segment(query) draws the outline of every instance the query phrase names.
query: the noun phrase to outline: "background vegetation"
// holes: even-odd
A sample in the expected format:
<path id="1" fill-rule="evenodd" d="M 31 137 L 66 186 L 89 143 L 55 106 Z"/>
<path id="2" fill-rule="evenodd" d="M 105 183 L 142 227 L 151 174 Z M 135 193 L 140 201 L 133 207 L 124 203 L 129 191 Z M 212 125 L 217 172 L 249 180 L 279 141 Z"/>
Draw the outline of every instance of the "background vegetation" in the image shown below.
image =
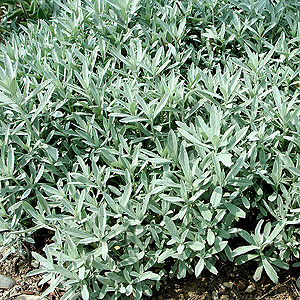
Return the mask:
<path id="1" fill-rule="evenodd" d="M 17 31 L 21 24 L 26 26 L 28 20 L 32 22 L 41 19 L 49 19 L 55 10 L 55 6 L 53 2 L 54 1 L 25 0 L 0 0 L 0 16 L 1 24 L 0 29 L 2 33 L 8 31 L 12 30 Z"/>
<path id="2" fill-rule="evenodd" d="M 239 264 L 252 260 L 257 260 L 256 281 L 264 271 L 275 283 L 278 279 L 277 270 L 290 267 L 299 256 L 299 174 L 300 125 L 299 120 L 299 54 L 300 30 L 299 1 L 272 1 L 148 0 L 66 1 L 54 0 L 53 15 L 48 21 L 38 14 L 35 22 L 30 21 L 12 33 L 0 47 L 0 246 L 14 252 L 25 251 L 38 233 L 47 232 L 52 239 L 43 249 L 43 254 L 33 253 L 33 257 L 40 263 L 40 268 L 30 274 L 44 273 L 43 281 L 51 283 L 44 296 L 58 286 L 67 286 L 69 291 L 60 299 L 141 299 L 142 295 L 151 295 L 153 285 L 158 289 L 165 273 L 182 279 L 188 272 L 200 276 L 204 267 L 216 275 L 218 260 L 229 260 Z"/>

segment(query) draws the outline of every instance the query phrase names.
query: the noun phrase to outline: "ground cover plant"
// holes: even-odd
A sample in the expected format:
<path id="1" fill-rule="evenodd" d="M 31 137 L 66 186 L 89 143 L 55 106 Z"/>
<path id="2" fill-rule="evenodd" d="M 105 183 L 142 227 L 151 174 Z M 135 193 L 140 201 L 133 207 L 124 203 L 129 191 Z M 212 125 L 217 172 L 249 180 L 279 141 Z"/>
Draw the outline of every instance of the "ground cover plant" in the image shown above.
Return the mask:
<path id="1" fill-rule="evenodd" d="M 43 282 L 51 283 L 44 296 L 60 285 L 68 288 L 62 299 L 139 299 L 157 289 L 166 274 L 182 278 L 192 272 L 198 277 L 205 268 L 217 275 L 217 262 L 229 260 L 239 265 L 252 260 L 258 262 L 254 280 L 259 280 L 263 271 L 276 283 L 279 270 L 298 266 L 299 250 L 300 126 L 299 119 L 300 5 L 298 1 L 195 1 L 152 0 L 62 1 L 56 0 L 59 11 L 48 21 L 42 20 L 22 26 L 1 45 L 0 62 L 0 212 L 1 248 L 25 253 L 39 232 L 46 232 L 51 238 L 41 253 L 31 253 L 41 267 L 29 275 L 44 273 Z"/>

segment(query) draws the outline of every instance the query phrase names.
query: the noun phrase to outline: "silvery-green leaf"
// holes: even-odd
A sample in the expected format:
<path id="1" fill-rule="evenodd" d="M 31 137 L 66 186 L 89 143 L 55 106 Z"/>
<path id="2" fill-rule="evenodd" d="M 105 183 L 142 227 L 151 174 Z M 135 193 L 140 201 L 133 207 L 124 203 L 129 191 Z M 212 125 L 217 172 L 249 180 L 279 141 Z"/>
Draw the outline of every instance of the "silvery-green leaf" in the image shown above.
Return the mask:
<path id="1" fill-rule="evenodd" d="M 207 234 L 207 241 L 210 246 L 214 244 L 215 240 L 215 236 L 214 232 L 210 229 L 208 229 Z"/>
<path id="2" fill-rule="evenodd" d="M 198 277 L 200 275 L 204 268 L 204 259 L 202 258 L 201 257 L 195 267 L 195 276 Z"/>
<path id="3" fill-rule="evenodd" d="M 165 224 L 168 231 L 172 237 L 173 238 L 178 242 L 179 242 L 179 234 L 175 224 L 174 223 L 168 216 L 165 216 L 164 219 Z"/>
<path id="4" fill-rule="evenodd" d="M 205 248 L 205 244 L 199 241 L 194 241 L 196 242 L 192 242 L 189 246 L 192 250 L 196 251 L 200 251 Z"/>
<path id="5" fill-rule="evenodd" d="M 265 270 L 270 279 L 275 283 L 278 282 L 278 276 L 276 272 L 265 256 L 263 256 L 262 259 L 262 263 Z"/>
<path id="6" fill-rule="evenodd" d="M 213 192 L 210 198 L 210 202 L 214 208 L 217 208 L 221 202 L 222 196 L 222 188 L 220 187 L 216 187 Z"/>

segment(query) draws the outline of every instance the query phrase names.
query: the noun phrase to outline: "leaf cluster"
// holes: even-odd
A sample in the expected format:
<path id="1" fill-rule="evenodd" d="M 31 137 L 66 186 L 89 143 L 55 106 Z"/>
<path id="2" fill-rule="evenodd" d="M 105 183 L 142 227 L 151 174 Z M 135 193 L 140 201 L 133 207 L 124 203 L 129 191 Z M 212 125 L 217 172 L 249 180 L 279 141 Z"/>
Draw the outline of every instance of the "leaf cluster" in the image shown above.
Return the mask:
<path id="1" fill-rule="evenodd" d="M 12 31 L 10 30 L 18 31 L 21 24 L 26 26 L 28 20 L 35 21 L 39 19 L 49 19 L 52 12 L 53 14 L 54 7 L 54 3 L 50 1 L 28 0 L 0 0 L 0 10 L 1 14 L 0 21 L 0 28 L 1 32 Z"/>
<path id="2" fill-rule="evenodd" d="M 46 244 L 42 254 L 32 253 L 41 266 L 30 274 L 44 273 L 43 282 L 51 282 L 43 297 L 59 286 L 69 287 L 62 299 L 141 299 L 143 295 L 151 295 L 153 285 L 158 289 L 165 275 L 183 277 L 190 273 L 200 276 L 204 268 L 217 275 L 218 260 L 229 260 L 239 264 L 254 260 L 258 266 L 253 278 L 259 280 L 263 271 L 276 283 L 278 268 L 288 268 L 291 261 L 299 258 L 300 184 L 299 62 L 300 22 L 298 1 L 276 1 L 150 0 L 65 1 L 55 0 L 61 11 L 49 21 L 28 22 L 19 34 L 13 33 L 0 49 L 0 246 L 15 251 L 22 251 L 24 243 L 34 243 L 35 235 L 45 229 L 52 234 L 51 242 Z"/>

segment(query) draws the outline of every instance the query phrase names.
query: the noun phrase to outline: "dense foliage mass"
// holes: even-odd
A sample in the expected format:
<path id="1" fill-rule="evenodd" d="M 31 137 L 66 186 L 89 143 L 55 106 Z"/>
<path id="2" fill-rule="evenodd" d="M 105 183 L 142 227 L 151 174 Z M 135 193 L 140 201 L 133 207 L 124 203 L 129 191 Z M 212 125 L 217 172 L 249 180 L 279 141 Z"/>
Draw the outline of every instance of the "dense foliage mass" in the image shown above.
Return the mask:
<path id="1" fill-rule="evenodd" d="M 53 1 L 37 0 L 0 0 L 0 32 L 5 33 L 6 31 L 17 30 L 20 24 L 26 24 L 27 20 L 34 21 L 40 19 L 49 19 L 52 13 L 54 16 L 55 6 Z"/>
<path id="2" fill-rule="evenodd" d="M 300 191 L 300 124 L 299 119 L 300 5 L 298 0 L 283 1 L 277 0 L 187 0 L 182 1 L 166 0 L 78 0 L 64 1 L 56 0 L 55 5 L 59 6 L 59 14 L 49 21 L 41 20 L 37 23 L 29 23 L 0 46 L 0 179 L 0 245 L 13 251 L 23 251 L 39 232 L 47 232 L 53 238 L 44 246 L 44 254 L 33 253 L 33 257 L 40 263 L 40 268 L 30 274 L 44 273 L 44 281 L 52 283 L 44 295 L 61 285 L 69 287 L 62 299 L 141 299 L 142 295 L 150 295 L 152 286 L 159 288 L 159 282 L 166 273 L 182 278 L 188 272 L 200 276 L 204 268 L 217 275 L 218 260 L 229 260 L 239 264 L 252 260 L 258 262 L 254 278 L 258 281 L 264 271 L 276 283 L 278 268 L 288 268 L 299 255 Z"/>

